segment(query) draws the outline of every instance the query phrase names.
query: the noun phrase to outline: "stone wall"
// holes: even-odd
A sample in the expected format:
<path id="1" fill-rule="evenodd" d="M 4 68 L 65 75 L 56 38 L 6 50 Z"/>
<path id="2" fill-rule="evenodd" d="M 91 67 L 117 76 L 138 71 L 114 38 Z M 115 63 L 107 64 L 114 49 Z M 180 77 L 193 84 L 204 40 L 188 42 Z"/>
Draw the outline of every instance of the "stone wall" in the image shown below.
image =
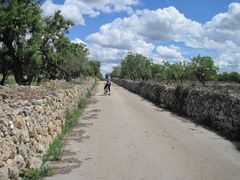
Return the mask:
<path id="1" fill-rule="evenodd" d="M 233 139 L 240 139 L 240 93 L 229 88 L 218 87 L 210 86 L 205 87 L 201 86 L 185 86 L 181 85 L 175 86 L 170 86 L 162 83 L 152 82 L 145 82 L 124 80 L 114 79 L 114 82 L 135 93 L 138 94 L 160 106 L 190 117 L 193 121 L 207 125 L 211 127 L 226 136 Z"/>
<path id="2" fill-rule="evenodd" d="M 95 80 L 91 78 L 87 78 L 82 84 L 71 84 L 61 81 L 54 81 L 43 84 L 41 87 L 7 86 L 0 86 L 0 179 L 19 179 L 19 174 L 30 168 L 39 168 L 42 162 L 42 158 L 48 148 L 49 144 L 61 129 L 61 126 L 64 122 L 64 114 L 67 108 L 70 109 L 76 105 L 80 99 L 93 84 Z"/>

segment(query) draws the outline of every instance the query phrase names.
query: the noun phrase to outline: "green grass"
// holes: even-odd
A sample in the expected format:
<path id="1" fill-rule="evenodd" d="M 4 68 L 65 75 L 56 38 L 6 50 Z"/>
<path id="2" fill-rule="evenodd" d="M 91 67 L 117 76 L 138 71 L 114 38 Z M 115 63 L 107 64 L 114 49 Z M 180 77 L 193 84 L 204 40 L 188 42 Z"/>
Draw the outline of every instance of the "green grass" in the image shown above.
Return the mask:
<path id="1" fill-rule="evenodd" d="M 5 80 L 5 84 L 3 85 L 15 85 L 16 83 L 16 82 L 13 75 L 8 75 L 10 76 L 6 79 L 8 80 Z M 2 78 L 2 74 L 0 74 L 0 81 Z"/>
<path id="2" fill-rule="evenodd" d="M 45 164 L 44 164 L 38 169 L 31 169 L 26 172 L 22 178 L 22 180 L 38 180 L 43 178 L 44 177 L 52 176 L 53 174 L 52 170 Z"/>
<path id="3" fill-rule="evenodd" d="M 61 130 L 51 143 L 46 154 L 44 155 L 43 159 L 43 163 L 40 169 L 31 169 L 28 171 L 22 176 L 23 180 L 38 180 L 43 178 L 44 177 L 51 176 L 52 172 L 50 168 L 46 165 L 48 160 L 55 161 L 60 160 L 62 156 L 63 144 L 63 140 L 64 136 L 74 128 L 78 122 L 79 118 L 86 107 L 86 99 L 92 96 L 97 84 L 97 83 L 96 79 L 95 82 L 91 89 L 88 89 L 84 96 L 80 99 L 77 105 L 74 109 L 70 110 L 66 110 L 65 115 L 65 123 L 62 125 Z"/>
<path id="4" fill-rule="evenodd" d="M 83 110 L 86 106 L 86 100 L 85 98 L 81 98 L 79 102 L 77 106 L 77 107 L 70 111 L 71 110 L 67 110 L 65 114 L 65 122 L 62 126 L 61 128 L 61 132 L 58 134 L 50 145 L 48 150 L 46 154 L 44 155 L 43 162 L 45 162 L 49 160 L 53 160 L 56 161 L 61 159 L 62 153 L 62 148 L 63 144 L 62 144 L 64 136 L 73 128 L 75 127 L 81 114 Z"/>
<path id="5" fill-rule="evenodd" d="M 15 79 L 13 75 L 9 75 L 9 76 L 5 82 L 4 85 L 16 85 L 16 83 Z M 31 86 L 37 86 L 37 81 L 32 81 Z M 0 79 L 2 79 L 2 75 L 0 75 Z"/>

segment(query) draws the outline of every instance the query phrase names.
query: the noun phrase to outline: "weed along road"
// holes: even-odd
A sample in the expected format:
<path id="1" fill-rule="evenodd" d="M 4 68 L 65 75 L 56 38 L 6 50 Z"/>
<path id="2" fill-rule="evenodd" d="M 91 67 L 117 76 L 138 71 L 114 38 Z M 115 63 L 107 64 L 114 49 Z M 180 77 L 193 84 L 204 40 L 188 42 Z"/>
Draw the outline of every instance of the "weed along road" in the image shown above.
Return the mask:
<path id="1" fill-rule="evenodd" d="M 110 96 L 103 96 L 103 82 L 101 82 L 98 87 L 96 94 L 89 100 L 89 104 L 82 116 L 77 127 L 70 133 L 66 137 L 64 143 L 64 150 L 62 160 L 58 162 L 51 163 L 56 174 L 45 179 L 50 180 L 54 179 L 59 180 L 240 180 L 240 153 L 234 144 L 210 131 L 170 112 L 160 108 L 115 84 L 112 85 L 112 91 Z"/>

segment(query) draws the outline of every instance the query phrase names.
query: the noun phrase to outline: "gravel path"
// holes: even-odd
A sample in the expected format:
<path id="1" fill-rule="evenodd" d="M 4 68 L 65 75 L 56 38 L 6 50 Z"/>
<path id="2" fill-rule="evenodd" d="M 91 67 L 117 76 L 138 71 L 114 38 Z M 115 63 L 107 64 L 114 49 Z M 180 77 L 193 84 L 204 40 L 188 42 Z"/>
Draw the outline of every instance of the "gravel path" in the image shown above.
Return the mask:
<path id="1" fill-rule="evenodd" d="M 49 180 L 134 180 L 240 180 L 240 152 L 236 150 L 236 146 L 231 142 L 200 126 L 198 126 L 186 119 L 157 107 L 138 96 L 114 84 L 112 87 L 112 94 L 109 96 L 103 96 L 103 83 L 100 82 L 96 95 L 91 98 L 88 106 L 80 120 L 78 126 L 65 139 L 65 147 L 63 159 L 59 162 L 53 164 L 55 175 L 49 178 L 44 179 Z"/>

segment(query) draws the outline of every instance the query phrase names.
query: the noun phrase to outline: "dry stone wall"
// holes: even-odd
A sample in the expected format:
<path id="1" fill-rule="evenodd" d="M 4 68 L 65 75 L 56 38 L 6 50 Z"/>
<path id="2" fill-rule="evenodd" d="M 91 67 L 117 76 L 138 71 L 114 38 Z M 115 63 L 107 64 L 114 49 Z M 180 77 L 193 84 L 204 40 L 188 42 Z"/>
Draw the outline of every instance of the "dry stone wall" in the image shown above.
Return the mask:
<path id="1" fill-rule="evenodd" d="M 114 78 L 114 82 L 135 93 L 140 95 L 145 98 L 164 108 L 180 113 L 189 117 L 196 122 L 204 124 L 209 126 L 226 136 L 233 139 L 240 139 L 240 94 L 235 91 L 231 91 L 230 89 L 223 88 L 196 86 L 193 87 L 180 85 L 175 87 L 155 82 L 145 82 L 125 80 L 115 79 Z"/>
<path id="2" fill-rule="evenodd" d="M 42 87 L 6 86 L 0 86 L 0 180 L 13 179 L 19 179 L 19 174 L 30 168 L 40 168 L 42 161 L 42 157 L 47 150 L 50 143 L 60 130 L 61 126 L 64 122 L 64 114 L 67 108 L 70 109 L 77 105 L 79 100 L 94 83 L 95 80 L 91 78 L 87 78 L 82 84 L 71 84 L 61 81 L 54 81 L 46 83 Z"/>

